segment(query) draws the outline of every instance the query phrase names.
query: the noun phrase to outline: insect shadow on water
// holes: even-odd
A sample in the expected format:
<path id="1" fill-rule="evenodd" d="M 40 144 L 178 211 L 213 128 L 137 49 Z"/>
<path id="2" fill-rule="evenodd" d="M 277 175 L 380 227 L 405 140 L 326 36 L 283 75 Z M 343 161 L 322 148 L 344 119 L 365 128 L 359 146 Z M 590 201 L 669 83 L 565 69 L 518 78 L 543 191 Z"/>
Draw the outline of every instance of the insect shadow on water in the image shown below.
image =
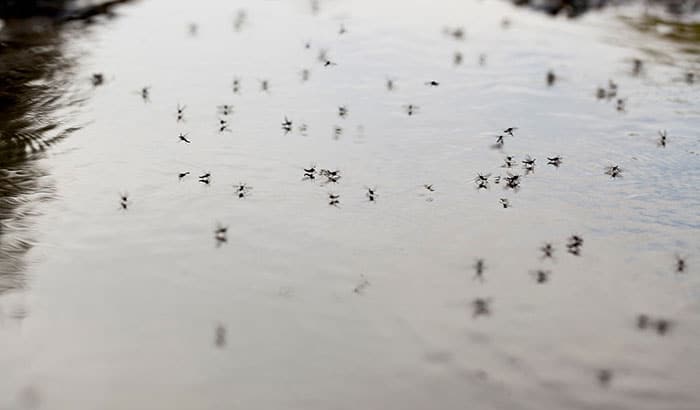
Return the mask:
<path id="1" fill-rule="evenodd" d="M 320 63 L 323 63 L 327 61 L 328 59 L 328 53 L 327 49 L 320 48 L 318 52 L 317 59 Z"/>
<path id="2" fill-rule="evenodd" d="M 598 87 L 596 91 L 596 98 L 600 100 L 603 99 L 605 99 L 607 95 L 606 89 L 601 87 Z"/>
<path id="3" fill-rule="evenodd" d="M 270 85 L 268 80 L 266 79 L 262 79 L 264 80 L 259 80 L 260 84 L 260 88 L 262 92 L 269 92 L 269 89 Z"/>
<path id="4" fill-rule="evenodd" d="M 500 203 L 504 209 L 510 208 L 511 206 L 509 200 L 506 198 L 500 198 Z"/>
<path id="5" fill-rule="evenodd" d="M 348 114 L 348 110 L 346 106 L 344 105 L 338 107 L 338 116 L 341 118 L 346 118 Z"/>
<path id="6" fill-rule="evenodd" d="M 365 276 L 366 275 L 360 275 L 360 281 L 355 287 L 353 290 L 354 293 L 359 295 L 364 294 L 365 290 L 370 286 L 370 282 L 368 280 Z"/>
<path id="7" fill-rule="evenodd" d="M 673 326 L 673 322 L 665 318 L 661 318 L 655 319 L 646 314 L 639 314 L 636 319 L 636 327 L 640 330 L 646 330 L 650 328 L 656 331 L 657 335 L 663 336 L 670 331 L 672 326 Z"/>
<path id="8" fill-rule="evenodd" d="M 178 180 L 180 181 L 191 173 L 188 171 L 184 172 L 180 172 L 178 175 Z"/>
<path id="9" fill-rule="evenodd" d="M 618 98 L 616 104 L 616 110 L 619 112 L 625 112 L 626 110 L 626 99 L 620 98 Z"/>
<path id="10" fill-rule="evenodd" d="M 318 0 L 310 0 L 310 5 L 312 14 L 315 15 L 319 13 L 320 9 L 320 1 Z"/>
<path id="11" fill-rule="evenodd" d="M 221 324 L 218 324 L 215 329 L 215 339 L 214 343 L 217 348 L 221 348 L 225 347 L 227 340 L 226 341 L 226 336 L 227 332 L 225 327 Z"/>
<path id="12" fill-rule="evenodd" d="M 685 82 L 690 85 L 692 85 L 694 82 L 695 78 L 695 74 L 692 72 L 687 72 L 685 75 Z"/>
<path id="13" fill-rule="evenodd" d="M 452 37 L 456 40 L 463 40 L 465 37 L 465 32 L 464 28 L 460 27 L 450 28 L 451 27 L 446 27 L 443 29 L 443 33 L 451 37 Z"/>
<path id="14" fill-rule="evenodd" d="M 387 77 L 385 81 L 385 84 L 387 91 L 393 91 L 395 88 L 395 79 Z"/>
<path id="15" fill-rule="evenodd" d="M 461 52 L 457 51 L 458 52 L 454 52 L 453 57 L 453 65 L 458 66 L 462 64 L 463 60 L 463 55 Z"/>
<path id="16" fill-rule="evenodd" d="M 199 182 L 205 184 L 205 185 L 209 185 L 211 181 L 210 182 L 211 174 L 208 172 L 204 174 L 199 176 L 198 178 Z"/>
<path id="17" fill-rule="evenodd" d="M 188 133 L 182 134 L 184 133 L 180 133 L 178 136 L 179 143 L 180 142 L 184 142 L 188 144 L 192 143 L 191 142 L 187 137 Z"/>
<path id="18" fill-rule="evenodd" d="M 243 9 L 239 9 L 241 10 L 238 10 L 234 19 L 233 24 L 234 31 L 239 32 L 241 31 L 247 20 L 247 14 L 245 10 Z"/>
<path id="19" fill-rule="evenodd" d="M 551 275 L 551 271 L 539 269 L 531 272 L 530 273 L 534 278 L 537 284 L 543 284 L 548 282 Z"/>
<path id="20" fill-rule="evenodd" d="M 198 25 L 195 23 L 189 23 L 188 26 L 188 33 L 191 37 L 195 37 L 197 35 L 198 31 Z"/>
<path id="21" fill-rule="evenodd" d="M 241 89 L 241 81 L 239 78 L 235 77 L 234 78 L 232 84 L 232 90 L 234 94 L 239 94 Z"/>
<path id="22" fill-rule="evenodd" d="M 306 82 L 309 80 L 310 76 L 310 70 L 306 68 L 305 68 L 300 71 L 301 80 L 302 82 Z"/>
<path id="23" fill-rule="evenodd" d="M 217 223 L 214 231 L 214 235 L 216 242 L 217 247 L 221 245 L 222 244 L 227 242 L 227 238 L 228 228 L 227 226 L 224 226 L 219 223 Z"/>
<path id="24" fill-rule="evenodd" d="M 549 70 L 546 75 L 546 81 L 547 85 L 551 87 L 552 86 L 554 85 L 557 79 L 556 75 L 553 70 Z"/>
<path id="25" fill-rule="evenodd" d="M 431 87 L 436 87 L 440 85 L 440 83 L 438 81 L 433 80 L 425 82 L 425 85 Z"/>
<path id="26" fill-rule="evenodd" d="M 640 58 L 637 58 L 633 59 L 633 67 L 632 71 L 633 75 L 637 76 L 642 73 L 643 67 L 643 62 Z"/>
<path id="27" fill-rule="evenodd" d="M 308 129 L 308 125 L 304 123 L 303 123 L 299 125 L 298 129 L 299 133 L 303 136 L 306 136 L 307 134 Z"/>
<path id="28" fill-rule="evenodd" d="M 338 194 L 330 193 L 328 195 L 329 200 L 329 204 L 330 206 L 339 207 L 340 203 L 340 197 Z"/>
<path id="29" fill-rule="evenodd" d="M 605 388 L 609 387 L 610 383 L 612 382 L 613 376 L 613 371 L 609 369 L 601 369 L 597 371 L 596 377 L 600 385 Z"/>
<path id="30" fill-rule="evenodd" d="M 491 146 L 492 149 L 501 150 L 504 146 L 504 136 L 502 135 L 498 135 L 496 138 L 496 142 L 493 144 Z"/>

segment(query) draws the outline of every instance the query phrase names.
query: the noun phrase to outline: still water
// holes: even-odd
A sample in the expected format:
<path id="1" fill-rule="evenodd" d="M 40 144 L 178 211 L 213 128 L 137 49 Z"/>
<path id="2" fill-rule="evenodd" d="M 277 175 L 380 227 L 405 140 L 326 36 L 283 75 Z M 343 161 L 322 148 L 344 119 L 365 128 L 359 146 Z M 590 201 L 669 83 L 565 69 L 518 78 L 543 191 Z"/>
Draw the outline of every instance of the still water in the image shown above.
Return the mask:
<path id="1" fill-rule="evenodd" d="M 598 11 L 576 20 L 556 19 L 496 1 L 323 1 L 315 14 L 307 1 L 186 1 L 148 0 L 118 7 L 115 16 L 19 36 L 46 71 L 26 83 L 28 106 L 4 137 L 21 134 L 3 155 L 0 258 L 0 410 L 9 409 L 696 409 L 700 407 L 700 344 L 700 85 L 686 83 L 685 75 L 700 68 L 700 44 L 694 26 L 645 17 L 636 6 Z M 529 155 L 538 161 L 516 192 L 495 183 L 507 154 L 515 158 L 514 174 L 525 174 L 520 162 Z M 668 333 L 636 328 L 638 314 L 671 320 Z M 341 170 L 339 183 L 303 179 L 305 168 Z M 618 112 L 616 99 L 596 99 L 596 89 L 611 80 L 616 83 L 625 108 Z M 566 252 L 567 237 L 576 234 L 585 239 L 579 257 Z M 500 150 L 491 147 L 506 127 L 519 127 Z M 475 316 L 473 301 L 485 298 L 490 314 Z M 490 172 L 489 189 L 477 189 L 473 178 Z M 614 179 L 603 172 L 609 166 L 620 165 L 623 177 Z M 215 240 L 216 226 L 227 226 L 226 243 Z M 548 282 L 536 283 L 536 270 L 551 271 Z M 483 281 L 474 275 L 476 260 L 484 260 Z M 91 74 L 104 73 L 104 84 L 92 87 Z M 553 258 L 542 258 L 545 242 L 554 245 Z M 677 255 L 686 259 L 686 271 L 677 274 Z M 658 146 L 659 130 L 667 130 L 667 146 Z M 644 60 L 640 74 L 633 74 L 633 59 Z M 546 164 L 555 155 L 564 158 L 559 168 Z M 294 124 L 287 134 L 280 127 L 286 116 Z M 252 187 L 239 199 L 234 184 Z M 222 104 L 235 106 L 231 115 L 216 110 Z M 557 76 L 551 87 L 544 80 L 549 69 Z M 338 206 L 329 206 L 329 193 L 340 195 Z M 177 105 L 185 106 L 184 121 L 177 122 Z M 375 201 L 368 200 L 367 188 L 376 188 Z M 140 96 L 141 87 L 149 87 L 147 103 Z M 463 39 L 448 34 L 463 26 Z M 331 65 L 318 61 L 322 49 Z M 197 179 L 210 172 L 209 185 Z M 419 107 L 409 117 L 406 105 Z"/>

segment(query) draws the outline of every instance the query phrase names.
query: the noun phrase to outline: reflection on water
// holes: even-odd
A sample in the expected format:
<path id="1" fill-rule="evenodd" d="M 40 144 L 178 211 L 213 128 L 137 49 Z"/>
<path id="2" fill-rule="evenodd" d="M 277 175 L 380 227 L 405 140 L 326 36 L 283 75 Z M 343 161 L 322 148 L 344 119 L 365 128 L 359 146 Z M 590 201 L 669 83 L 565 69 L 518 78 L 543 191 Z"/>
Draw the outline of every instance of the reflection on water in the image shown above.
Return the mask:
<path id="1" fill-rule="evenodd" d="M 30 222 L 27 216 L 33 212 L 33 203 L 52 197 L 53 187 L 45 171 L 36 161 L 43 152 L 79 129 L 72 121 L 72 112 L 82 104 L 79 89 L 73 86 L 73 72 L 76 56 L 65 53 L 64 45 L 68 39 L 81 35 L 88 26 L 96 22 L 94 18 L 104 14 L 111 17 L 111 7 L 127 1 L 119 0 L 86 5 L 82 7 L 72 1 L 41 1 L 3 2 L 0 6 L 0 18 L 6 19 L 0 26 L 0 194 L 0 293 L 22 286 L 23 255 L 33 246 L 28 228 Z"/>
<path id="2" fill-rule="evenodd" d="M 27 228 L 27 215 L 32 212 L 32 202 L 51 196 L 51 185 L 46 182 L 45 173 L 35 162 L 37 155 L 77 129 L 65 126 L 65 119 L 57 119 L 53 112 L 67 103 L 63 97 L 67 90 L 70 62 L 63 56 L 61 30 L 53 25 L 23 21 L 7 23 L 0 33 L 0 189 L 2 196 L 0 203 L 0 293 L 22 286 L 23 254 L 32 247 Z"/>
<path id="3" fill-rule="evenodd" d="M 107 409 L 244 408 L 521 409 L 694 409 L 699 399 L 696 385 L 700 357 L 698 260 L 700 219 L 697 86 L 682 79 L 695 65 L 694 43 L 631 29 L 611 11 L 573 21 L 553 19 L 499 2 L 431 1 L 198 1 L 151 0 L 118 9 L 121 17 L 102 24 L 8 24 L 3 31 L 2 146 L 2 253 L 0 260 L 0 369 L 0 408 Z"/>

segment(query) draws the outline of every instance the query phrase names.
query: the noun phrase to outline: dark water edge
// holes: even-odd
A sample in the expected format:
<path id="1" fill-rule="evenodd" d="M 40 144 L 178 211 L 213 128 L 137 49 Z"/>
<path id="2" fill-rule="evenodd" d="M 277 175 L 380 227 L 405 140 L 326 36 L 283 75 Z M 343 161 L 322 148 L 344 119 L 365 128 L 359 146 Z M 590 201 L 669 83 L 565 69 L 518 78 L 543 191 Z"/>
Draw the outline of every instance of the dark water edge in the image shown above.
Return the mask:
<path id="1" fill-rule="evenodd" d="M 3 20 L 0 26 L 0 294 L 24 287 L 24 268 L 23 255 L 32 248 L 32 240 L 28 233 L 28 216 L 32 211 L 31 203 L 52 198 L 52 187 L 46 172 L 36 164 L 43 152 L 79 129 L 80 125 L 72 124 L 70 112 L 81 105 L 83 97 L 72 88 L 72 68 L 77 57 L 67 55 L 64 48 L 69 39 L 84 32 L 100 16 L 113 17 L 112 7 L 126 1 L 120 0 L 77 8 L 74 1 L 7 1 L 0 3 L 0 16 Z"/>
<path id="2" fill-rule="evenodd" d="M 552 15 L 557 15 L 564 14 L 572 18 L 580 16 L 590 11 L 602 9 L 607 6 L 614 6 L 631 2 L 623 0 L 512 0 L 512 3 L 518 6 L 529 7 L 546 13 Z M 643 3 L 648 6 L 658 7 L 673 15 L 684 15 L 696 13 L 700 10 L 700 2 L 696 0 L 647 0 Z"/>

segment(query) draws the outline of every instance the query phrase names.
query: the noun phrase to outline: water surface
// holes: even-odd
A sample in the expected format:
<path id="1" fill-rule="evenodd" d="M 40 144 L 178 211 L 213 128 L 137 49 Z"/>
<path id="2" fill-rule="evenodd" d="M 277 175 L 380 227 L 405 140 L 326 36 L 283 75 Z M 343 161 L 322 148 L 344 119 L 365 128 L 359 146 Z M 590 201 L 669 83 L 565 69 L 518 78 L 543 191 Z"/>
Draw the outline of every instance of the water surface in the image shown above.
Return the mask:
<path id="1" fill-rule="evenodd" d="M 342 409 L 464 409 L 698 409 L 697 380 L 700 365 L 700 281 L 698 277 L 700 242 L 700 93 L 683 78 L 699 64 L 696 40 L 673 34 L 673 24 L 646 19 L 636 7 L 593 13 L 576 20 L 554 19 L 498 1 L 327 1 L 313 14 L 308 1 L 179 2 L 152 0 L 119 7 L 114 18 L 65 25 L 40 45 L 58 53 L 45 59 L 65 64 L 41 74 L 49 90 L 23 90 L 21 95 L 58 98 L 44 115 L 52 129 L 36 129 L 33 141 L 52 141 L 51 135 L 69 136 L 3 162 L 3 195 L 0 267 L 0 408 L 201 409 L 245 408 Z M 478 172 L 505 176 L 504 156 L 537 158 L 537 165 L 516 193 L 492 182 L 488 190 L 477 190 L 473 181 Z M 663 336 L 634 326 L 639 313 L 673 320 L 671 331 Z M 342 170 L 339 184 L 302 180 L 305 166 Z M 613 79 L 627 105 L 621 113 L 613 100 L 596 100 L 595 91 Z M 564 244 L 573 233 L 585 238 L 581 256 L 568 255 Z M 519 127 L 501 150 L 490 148 L 499 132 L 510 125 Z M 473 299 L 490 297 L 491 315 L 473 317 Z M 36 103 L 16 115 L 35 128 Z M 537 284 L 531 273 L 539 268 L 552 271 L 549 283 Z M 486 260 L 485 282 L 473 279 L 476 259 Z M 543 260 L 538 248 L 548 241 L 555 247 L 554 260 Z M 228 226 L 227 242 L 218 244 L 213 234 L 217 224 Z M 623 178 L 611 179 L 603 170 L 614 163 L 623 167 Z M 246 198 L 237 198 L 233 185 L 244 182 L 253 187 Z M 605 368 L 613 371 L 610 385 L 602 387 L 596 375 Z M 687 258 L 687 273 L 675 274 L 676 254 Z M 464 40 L 445 35 L 445 28 L 465 27 Z M 226 118 L 216 111 L 219 104 L 234 104 L 234 113 Z M 564 156 L 560 168 L 546 165 L 546 156 Z M 336 65 L 325 67 L 317 58 L 322 48 Z M 89 77 L 104 72 L 105 84 L 93 88 Z M 668 146 L 658 147 L 658 130 L 668 130 Z M 646 62 L 639 76 L 631 72 L 635 57 Z M 328 193 L 340 194 L 340 207 L 328 206 Z M 293 121 L 293 131 L 286 134 L 280 125 L 285 116 Z M 184 122 L 176 122 L 177 104 L 186 105 Z M 366 186 L 377 188 L 377 201 L 367 201 Z M 544 80 L 549 69 L 559 78 L 550 88 Z M 128 210 L 120 209 L 120 193 L 129 193 Z M 219 118 L 228 119 L 230 132 L 219 132 Z M 246 21 L 236 30 L 234 20 L 245 9 Z M 149 102 L 142 101 L 139 89 L 149 86 Z M 408 103 L 420 107 L 414 116 L 405 114 Z M 340 105 L 348 106 L 347 118 L 337 116 Z M 385 89 L 387 77 L 395 80 L 395 91 Z M 232 92 L 233 78 L 240 79 L 240 93 Z M 310 69 L 309 81 L 301 82 L 301 70 Z M 507 198 L 513 206 L 504 210 L 498 199 Z M 209 186 L 196 178 L 211 172 Z M 453 64 L 456 51 L 463 55 L 462 65 Z M 269 80 L 269 92 L 261 91 L 261 80 Z M 192 143 L 177 142 L 182 131 Z"/>

